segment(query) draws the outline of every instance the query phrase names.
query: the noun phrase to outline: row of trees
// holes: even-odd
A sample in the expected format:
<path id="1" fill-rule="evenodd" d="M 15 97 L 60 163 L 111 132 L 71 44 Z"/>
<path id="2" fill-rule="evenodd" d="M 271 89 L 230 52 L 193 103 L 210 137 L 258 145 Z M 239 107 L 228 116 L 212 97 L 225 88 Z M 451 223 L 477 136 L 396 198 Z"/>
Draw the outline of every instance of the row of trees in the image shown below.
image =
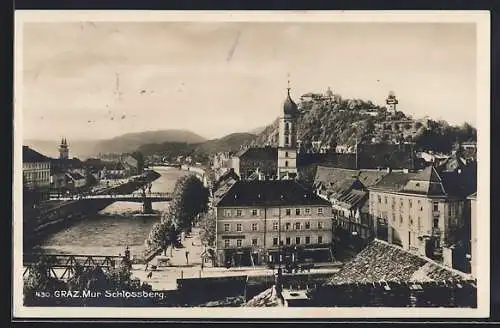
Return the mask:
<path id="1" fill-rule="evenodd" d="M 174 188 L 173 197 L 168 210 L 162 216 L 161 221 L 155 224 L 146 240 L 146 251 L 149 253 L 153 251 L 162 250 L 165 255 L 169 246 L 173 247 L 178 246 L 178 241 L 179 235 L 183 232 L 191 232 L 192 227 L 199 215 L 207 212 L 208 208 L 209 193 L 208 189 L 204 187 L 203 183 L 194 175 L 188 175 L 178 179 Z"/>

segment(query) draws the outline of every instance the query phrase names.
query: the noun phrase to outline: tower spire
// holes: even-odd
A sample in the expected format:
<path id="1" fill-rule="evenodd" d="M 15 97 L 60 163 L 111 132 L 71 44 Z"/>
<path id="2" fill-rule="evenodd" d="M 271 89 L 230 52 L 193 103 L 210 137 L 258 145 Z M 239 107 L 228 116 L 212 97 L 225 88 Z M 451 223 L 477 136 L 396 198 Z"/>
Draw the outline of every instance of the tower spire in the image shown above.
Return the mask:
<path id="1" fill-rule="evenodd" d="M 290 73 L 287 73 L 287 91 L 289 96 L 290 94 L 290 88 L 291 90 L 290 83 Z"/>

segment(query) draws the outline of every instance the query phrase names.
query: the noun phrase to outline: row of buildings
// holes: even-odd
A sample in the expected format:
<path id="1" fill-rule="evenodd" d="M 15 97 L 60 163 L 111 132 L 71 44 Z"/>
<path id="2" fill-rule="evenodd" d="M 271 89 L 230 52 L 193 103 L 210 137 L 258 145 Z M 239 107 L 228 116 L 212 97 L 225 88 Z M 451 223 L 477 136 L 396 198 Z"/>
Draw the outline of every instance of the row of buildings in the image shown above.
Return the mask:
<path id="1" fill-rule="evenodd" d="M 474 263 L 476 255 L 474 251 L 476 224 L 474 204 L 476 188 L 477 162 L 466 161 L 457 154 L 419 169 L 412 167 L 398 170 L 384 169 L 347 169 L 318 165 L 312 183 L 304 183 L 300 178 L 301 154 L 297 153 L 296 129 L 298 109 L 291 97 L 289 88 L 279 120 L 279 147 L 252 147 L 244 149 L 233 158 L 228 154 L 220 154 L 214 160 L 214 169 L 219 172 L 214 188 L 213 203 L 216 214 L 216 249 L 218 265 L 256 265 L 266 263 L 285 263 L 289 261 L 327 261 L 332 259 L 335 238 L 339 230 L 363 240 L 380 239 L 414 253 L 443 262 L 447 266 L 474 272 Z"/>
<path id="2" fill-rule="evenodd" d="M 120 162 L 104 162 L 99 159 L 90 159 L 83 161 L 77 158 L 69 158 L 69 145 L 64 137 L 59 146 L 59 158 L 51 158 L 46 156 L 27 146 L 23 146 L 23 185 L 26 190 L 36 191 L 41 201 L 49 198 L 51 192 L 64 193 L 78 193 L 88 187 L 92 184 L 91 179 L 94 183 L 103 179 L 118 179 L 139 174 L 141 169 L 138 160 L 130 155 L 124 156 Z"/>

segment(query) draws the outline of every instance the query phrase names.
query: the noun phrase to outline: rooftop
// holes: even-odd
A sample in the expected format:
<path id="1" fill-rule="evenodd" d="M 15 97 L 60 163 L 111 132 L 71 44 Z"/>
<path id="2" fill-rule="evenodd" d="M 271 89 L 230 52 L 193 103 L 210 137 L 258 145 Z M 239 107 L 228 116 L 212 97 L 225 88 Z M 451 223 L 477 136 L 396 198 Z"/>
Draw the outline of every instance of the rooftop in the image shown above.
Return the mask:
<path id="1" fill-rule="evenodd" d="M 269 147 L 265 146 L 267 147 L 250 147 L 238 152 L 236 156 L 240 158 L 241 159 L 262 160 L 277 161 L 277 148 L 275 147 Z"/>
<path id="2" fill-rule="evenodd" d="M 328 206 L 331 204 L 317 195 L 294 180 L 254 180 L 250 181 L 236 181 L 225 194 L 216 202 L 216 206 L 220 207 L 233 206 L 270 206 L 307 205 Z"/>
<path id="3" fill-rule="evenodd" d="M 23 146 L 23 163 L 45 162 L 49 162 L 51 159 L 42 154 L 34 150 L 27 146 Z"/>
<path id="4" fill-rule="evenodd" d="M 414 254 L 404 250 L 398 246 L 392 245 L 380 240 L 374 240 L 351 260 L 344 264 L 341 270 L 335 274 L 325 285 L 334 285 L 356 283 L 368 283 L 384 281 L 404 282 L 422 282 L 452 280 L 466 280 L 471 279 L 470 275 L 448 268 L 429 259 Z"/>

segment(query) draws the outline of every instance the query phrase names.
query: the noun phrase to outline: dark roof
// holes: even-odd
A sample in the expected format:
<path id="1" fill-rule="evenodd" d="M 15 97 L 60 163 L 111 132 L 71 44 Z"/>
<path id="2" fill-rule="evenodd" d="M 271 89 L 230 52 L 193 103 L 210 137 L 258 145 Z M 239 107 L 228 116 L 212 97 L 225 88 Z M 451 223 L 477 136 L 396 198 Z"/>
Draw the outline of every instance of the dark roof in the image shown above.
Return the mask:
<path id="1" fill-rule="evenodd" d="M 50 160 L 51 159 L 34 150 L 27 146 L 23 146 L 23 162 L 27 163 L 40 162 L 49 162 Z"/>
<path id="2" fill-rule="evenodd" d="M 250 147 L 248 148 L 243 150 L 236 155 L 241 159 L 260 160 L 278 161 L 277 160 L 277 148 L 275 147 Z"/>
<path id="3" fill-rule="evenodd" d="M 421 194 L 431 196 L 443 196 L 449 194 L 446 192 L 445 185 L 440 176 L 433 166 L 429 166 L 419 172 L 391 172 L 384 176 L 381 181 L 371 187 L 373 190 L 382 190 L 392 192 L 401 192 L 415 194 Z"/>
<path id="4" fill-rule="evenodd" d="M 238 175 L 236 173 L 233 168 L 232 168 L 220 176 L 214 184 L 214 188 L 217 189 L 225 182 L 230 180 L 231 179 L 235 180 L 236 181 L 240 179 Z"/>
<path id="5" fill-rule="evenodd" d="M 298 112 L 298 108 L 297 104 L 293 101 L 290 95 L 290 89 L 288 89 L 287 97 L 284 102 L 283 107 L 283 111 L 285 116 L 292 116 L 292 117 L 296 116 Z"/>
<path id="6" fill-rule="evenodd" d="M 328 206 L 331 204 L 317 195 L 294 180 L 255 180 L 251 181 L 236 181 L 232 186 L 216 204 L 217 207 L 234 206 L 272 206 L 315 205 Z"/>
<path id="7" fill-rule="evenodd" d="M 320 187 L 330 193 L 334 194 L 342 194 L 353 188 L 358 189 L 362 189 L 366 187 L 369 187 L 379 182 L 388 172 L 381 171 L 356 170 L 322 166 L 318 166 L 316 172 L 314 184 L 315 187 Z"/>

